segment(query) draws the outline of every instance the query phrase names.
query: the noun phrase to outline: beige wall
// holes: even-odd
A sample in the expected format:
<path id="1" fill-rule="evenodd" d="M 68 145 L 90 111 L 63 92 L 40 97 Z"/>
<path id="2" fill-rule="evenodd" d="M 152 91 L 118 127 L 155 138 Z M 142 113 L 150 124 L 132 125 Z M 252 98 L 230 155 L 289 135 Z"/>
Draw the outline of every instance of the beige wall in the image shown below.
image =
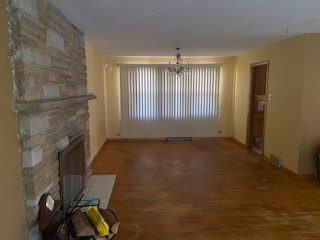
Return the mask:
<path id="1" fill-rule="evenodd" d="M 123 57 L 119 58 L 111 57 L 105 57 L 105 63 L 107 64 L 106 71 L 106 99 L 107 109 L 107 138 L 115 138 L 119 137 L 120 131 L 120 96 L 119 69 L 116 64 L 168 64 L 170 60 L 172 63 L 175 62 L 175 58 L 161 57 Z M 218 63 L 222 64 L 221 73 L 219 108 L 219 131 L 221 131 L 220 137 L 232 137 L 233 105 L 233 82 L 235 71 L 235 57 L 217 58 L 203 58 L 205 57 L 191 58 L 183 57 L 184 62 L 189 63 L 198 63 L 209 64 Z"/>
<path id="2" fill-rule="evenodd" d="M 90 144 L 91 160 L 93 159 L 106 140 L 106 123 L 105 112 L 106 114 L 105 105 L 105 96 L 104 73 L 104 58 L 102 54 L 96 49 L 86 40 L 85 47 L 86 53 L 87 75 L 88 93 L 96 93 L 97 99 L 89 101 L 89 110 L 90 116 L 89 120 L 90 128 Z"/>
<path id="3" fill-rule="evenodd" d="M 7 20 L 5 14 L 5 1 L 1 1 L 0 4 L 0 84 L 0 124 L 1 128 L 0 141 L 1 163 L 0 174 L 0 203 L 1 209 L 0 226 L 2 238 L 9 239 L 26 239 L 27 235 L 25 221 L 24 197 L 21 171 L 20 154 L 19 156 L 18 143 L 17 118 L 16 114 L 12 111 L 13 95 L 13 83 L 11 77 L 11 69 L 9 60 Z"/>
<path id="4" fill-rule="evenodd" d="M 319 86 L 319 68 L 316 64 L 319 58 L 319 35 L 304 35 L 276 43 L 266 47 L 238 56 L 235 89 L 234 130 L 234 138 L 245 144 L 246 137 L 249 100 L 250 76 L 250 64 L 268 60 L 270 62 L 269 69 L 268 94 L 272 94 L 272 100 L 267 103 L 265 134 L 265 156 L 270 157 L 270 154 L 274 154 L 280 158 L 284 167 L 296 173 L 313 173 L 315 164 L 314 153 L 315 146 L 319 141 L 320 132 L 317 129 L 317 120 L 320 114 L 316 113 L 315 109 L 319 106 L 319 99 L 315 88 Z"/>
<path id="5" fill-rule="evenodd" d="M 305 73 L 303 89 L 303 95 L 301 123 L 300 145 L 299 166 L 299 171 L 303 173 L 308 172 L 316 168 L 315 157 L 315 153 L 317 149 L 320 145 L 320 96 L 319 92 L 320 88 L 320 62 L 319 64 L 320 56 L 320 34 L 311 34 L 304 37 L 306 47 L 305 68 Z"/>
<path id="6" fill-rule="evenodd" d="M 106 122 L 107 138 L 118 138 L 120 134 L 120 91 L 119 72 L 119 68 L 118 70 L 116 59 L 105 59 L 105 69 L 106 103 Z"/>

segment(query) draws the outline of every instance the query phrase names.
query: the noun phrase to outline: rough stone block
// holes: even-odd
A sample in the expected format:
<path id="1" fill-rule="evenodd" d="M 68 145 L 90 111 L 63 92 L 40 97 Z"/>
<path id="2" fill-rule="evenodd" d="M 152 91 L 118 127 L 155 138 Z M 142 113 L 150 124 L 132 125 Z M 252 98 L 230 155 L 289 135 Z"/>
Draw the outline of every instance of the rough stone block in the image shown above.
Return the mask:
<path id="1" fill-rule="evenodd" d="M 37 146 L 40 146 L 43 142 L 47 141 L 46 140 L 45 136 L 41 135 L 34 135 L 36 136 L 28 137 L 24 137 L 26 138 L 21 137 L 20 140 L 21 143 L 24 148 L 27 149 L 33 148 Z"/>
<path id="2" fill-rule="evenodd" d="M 50 67 L 51 65 L 51 61 L 50 57 L 46 54 L 42 52 L 40 52 L 34 49 L 29 48 L 25 46 L 21 46 L 23 47 L 19 50 L 17 50 L 14 57 L 19 60 L 21 60 L 27 63 L 31 63 L 36 64 L 41 66 Z"/>
<path id="3" fill-rule="evenodd" d="M 25 81 L 24 81 L 22 86 L 25 92 L 27 93 L 31 93 L 35 92 L 35 85 L 36 87 L 35 83 L 34 78 L 31 74 L 26 74 L 25 77 Z"/>
<path id="4" fill-rule="evenodd" d="M 33 207 L 38 206 L 41 196 L 45 193 L 49 192 L 52 187 L 53 187 L 53 183 L 49 184 L 38 196 L 36 196 L 33 198 L 26 199 L 26 206 L 31 207 Z"/>
<path id="5" fill-rule="evenodd" d="M 55 75 L 51 73 L 49 75 L 49 81 L 56 81 L 56 75 Z"/>
<path id="6" fill-rule="evenodd" d="M 76 113 L 77 115 L 78 116 L 86 113 L 86 112 L 84 108 L 79 109 Z"/>
<path id="7" fill-rule="evenodd" d="M 67 124 L 71 124 L 77 121 L 77 115 L 76 117 L 75 115 L 71 117 L 66 120 Z"/>
<path id="8" fill-rule="evenodd" d="M 65 52 L 65 45 L 63 37 L 62 37 L 58 34 L 50 29 L 47 29 L 47 43 L 46 41 L 47 46 L 54 48 L 63 52 L 64 50 Z"/>
<path id="9" fill-rule="evenodd" d="M 23 150 L 22 153 L 22 166 L 25 167 L 33 167 L 38 164 L 38 163 L 42 161 L 42 158 L 43 152 L 42 148 L 38 146 L 39 147 L 31 148 L 33 149 Z"/>
<path id="10" fill-rule="evenodd" d="M 42 240 L 42 236 L 40 231 L 38 227 L 39 226 L 34 226 L 33 228 L 29 229 L 28 238 L 30 240 Z"/>
<path id="11" fill-rule="evenodd" d="M 33 17 L 36 18 L 38 18 L 37 2 L 34 0 L 12 0 L 12 2 L 14 5 L 16 7 L 27 13 Z"/>
<path id="12" fill-rule="evenodd" d="M 56 98 L 60 97 L 60 93 L 59 88 L 57 85 L 49 84 L 43 86 L 43 96 L 45 99 L 52 98 Z"/>
<path id="13" fill-rule="evenodd" d="M 82 85 L 78 85 L 77 88 L 77 95 L 81 95 L 82 96 L 87 94 L 87 87 Z"/>
<path id="14" fill-rule="evenodd" d="M 26 217 L 28 221 L 28 224 L 26 225 L 32 226 L 37 224 L 38 220 L 39 205 L 32 207 L 28 207 L 26 210 Z"/>
<path id="15" fill-rule="evenodd" d="M 65 137 L 61 139 L 56 142 L 56 150 L 59 152 L 60 151 L 69 145 L 69 139 L 66 135 Z"/>
<path id="16" fill-rule="evenodd" d="M 33 115 L 35 116 L 31 116 L 25 117 L 27 116 L 21 116 L 19 120 L 19 125 L 20 135 L 25 136 L 25 135 L 32 136 L 37 134 L 38 133 L 48 130 L 49 126 L 49 117 L 46 115 Z"/>

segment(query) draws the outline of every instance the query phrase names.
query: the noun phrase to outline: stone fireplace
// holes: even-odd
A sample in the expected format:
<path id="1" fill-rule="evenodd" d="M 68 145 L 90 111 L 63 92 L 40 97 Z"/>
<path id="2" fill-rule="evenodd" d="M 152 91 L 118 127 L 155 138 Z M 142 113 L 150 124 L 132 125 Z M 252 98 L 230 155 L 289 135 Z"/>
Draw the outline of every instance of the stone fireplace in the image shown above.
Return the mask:
<path id="1" fill-rule="evenodd" d="M 82 135 L 84 139 L 86 166 L 87 176 L 92 172 L 88 163 L 90 160 L 88 100 L 96 97 L 87 93 L 86 64 L 83 34 L 46 0 L 7 0 L 7 11 L 9 22 L 9 32 L 13 82 L 14 86 L 14 109 L 18 115 L 19 133 L 22 173 L 25 192 L 25 201 L 27 221 L 29 232 L 29 239 L 40 239 L 37 222 L 39 200 L 42 194 L 46 192 L 52 193 L 56 199 L 60 199 L 59 176 L 59 166 L 58 153 L 78 137 Z"/>

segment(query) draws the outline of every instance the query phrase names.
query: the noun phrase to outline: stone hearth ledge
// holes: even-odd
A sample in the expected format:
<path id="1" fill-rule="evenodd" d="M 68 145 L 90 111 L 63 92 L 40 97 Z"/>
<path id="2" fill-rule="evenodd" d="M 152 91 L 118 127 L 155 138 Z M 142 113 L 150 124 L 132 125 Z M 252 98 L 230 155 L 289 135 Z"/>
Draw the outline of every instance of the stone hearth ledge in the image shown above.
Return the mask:
<path id="1" fill-rule="evenodd" d="M 86 101 L 92 100 L 97 98 L 95 94 L 90 94 L 79 96 L 65 97 L 45 99 L 32 101 L 15 101 L 13 105 L 13 107 L 14 111 L 19 112 L 23 112 L 36 113 L 48 111 L 53 109 L 57 109 L 67 107 L 81 102 Z"/>

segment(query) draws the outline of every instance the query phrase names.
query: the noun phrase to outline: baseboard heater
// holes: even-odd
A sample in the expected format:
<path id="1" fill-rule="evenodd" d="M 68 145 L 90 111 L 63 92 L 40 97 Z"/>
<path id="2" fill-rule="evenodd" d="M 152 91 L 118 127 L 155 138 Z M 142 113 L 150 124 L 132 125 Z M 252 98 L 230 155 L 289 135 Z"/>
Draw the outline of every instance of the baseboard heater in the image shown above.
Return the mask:
<path id="1" fill-rule="evenodd" d="M 192 137 L 166 137 L 165 140 L 168 141 L 192 141 Z"/>

